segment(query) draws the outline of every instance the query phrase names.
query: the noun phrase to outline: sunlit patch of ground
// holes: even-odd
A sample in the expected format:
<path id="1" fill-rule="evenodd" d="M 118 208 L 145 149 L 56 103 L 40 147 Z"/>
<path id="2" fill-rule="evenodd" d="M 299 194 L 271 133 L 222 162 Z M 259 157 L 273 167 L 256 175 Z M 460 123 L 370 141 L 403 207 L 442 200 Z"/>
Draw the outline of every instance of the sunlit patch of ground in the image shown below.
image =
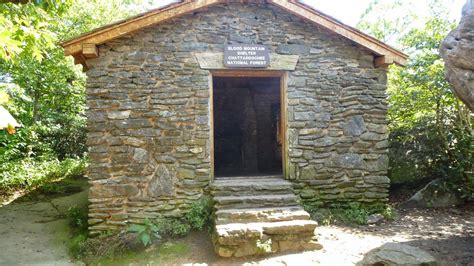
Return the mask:
<path id="1" fill-rule="evenodd" d="M 39 192 L 32 192 L 17 199 L 13 202 L 0 208 L 0 265 L 68 265 L 72 264 L 68 255 L 67 243 L 69 238 L 69 230 L 66 219 L 67 211 L 69 207 L 83 205 L 87 204 L 87 190 L 83 190 L 87 185 L 85 179 L 68 182 L 74 192 L 69 192 L 61 189 L 60 193 L 46 195 Z"/>

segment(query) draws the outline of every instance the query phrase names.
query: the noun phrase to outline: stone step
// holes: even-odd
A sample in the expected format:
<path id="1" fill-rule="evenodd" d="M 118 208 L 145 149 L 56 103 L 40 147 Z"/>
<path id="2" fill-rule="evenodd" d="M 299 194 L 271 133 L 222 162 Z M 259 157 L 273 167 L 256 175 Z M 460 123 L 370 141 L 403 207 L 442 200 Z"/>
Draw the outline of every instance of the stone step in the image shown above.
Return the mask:
<path id="1" fill-rule="evenodd" d="M 214 199 L 214 208 L 215 226 L 212 236 L 215 249 L 218 254 L 223 257 L 237 257 L 278 252 L 321 249 L 322 247 L 315 239 L 314 231 L 317 223 L 311 220 L 309 215 L 298 203 L 299 198 L 295 195 L 292 184 L 280 176 L 268 176 L 264 177 L 236 177 L 216 179 L 211 185 L 211 193 Z"/>
<path id="2" fill-rule="evenodd" d="M 216 224 L 237 223 L 264 222 L 290 221 L 293 220 L 309 220 L 310 215 L 299 206 L 295 206 L 293 207 L 284 207 L 262 208 L 238 209 L 220 209 L 215 213 L 216 217 Z"/>
<path id="3" fill-rule="evenodd" d="M 291 183 L 283 179 L 279 178 L 234 178 L 230 179 L 219 179 L 215 181 L 211 185 L 211 194 L 214 196 L 251 195 L 270 195 L 283 194 L 287 193 L 292 194 L 294 193 L 293 188 Z"/>
<path id="4" fill-rule="evenodd" d="M 216 225 L 216 233 L 219 238 L 217 243 L 224 244 L 233 244 L 231 242 L 236 237 L 241 240 L 246 239 L 247 240 L 262 236 L 263 234 L 268 235 L 313 235 L 317 224 L 315 221 L 309 220 L 291 220 L 293 221 L 269 222 L 245 223 L 232 223 L 220 225 Z"/>
<path id="5" fill-rule="evenodd" d="M 293 220 L 289 221 L 254 223 L 233 223 L 221 225 L 216 225 L 215 232 L 213 236 L 214 245 L 217 253 L 223 257 L 239 257 L 260 254 L 267 254 L 282 251 L 313 250 L 323 248 L 314 238 L 314 233 L 317 223 L 310 220 Z"/>
<path id="6" fill-rule="evenodd" d="M 279 194 L 275 195 L 265 195 L 225 196 L 214 196 L 215 208 L 218 210 L 225 208 L 228 209 L 234 208 L 235 209 L 254 208 L 273 207 L 281 207 L 298 206 L 298 197 L 293 194 Z"/>

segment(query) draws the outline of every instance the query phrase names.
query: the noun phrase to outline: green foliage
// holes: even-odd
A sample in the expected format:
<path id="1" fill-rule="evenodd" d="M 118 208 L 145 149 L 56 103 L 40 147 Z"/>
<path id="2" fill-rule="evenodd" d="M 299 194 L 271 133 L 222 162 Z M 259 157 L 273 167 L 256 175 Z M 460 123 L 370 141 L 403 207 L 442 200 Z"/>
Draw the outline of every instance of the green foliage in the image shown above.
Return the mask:
<path id="1" fill-rule="evenodd" d="M 385 204 L 377 204 L 365 205 L 355 202 L 345 204 L 335 204 L 329 207 L 323 208 L 314 206 L 305 202 L 303 205 L 304 209 L 310 214 L 312 219 L 323 225 L 339 224 L 344 225 L 363 225 L 367 224 L 368 218 L 371 214 L 382 214 L 387 219 L 391 220 L 395 218 L 396 213 L 392 206 Z"/>
<path id="2" fill-rule="evenodd" d="M 79 234 L 74 236 L 69 240 L 68 245 L 68 250 L 71 257 L 75 259 L 81 259 L 84 255 L 88 238 L 87 235 L 83 234 Z"/>
<path id="3" fill-rule="evenodd" d="M 405 21 L 404 15 L 394 16 L 393 10 L 383 9 L 380 1 L 374 1 L 372 6 L 373 10 L 368 10 L 366 15 L 377 16 L 381 19 L 370 28 L 366 27 L 361 27 L 374 35 L 387 30 L 383 25 L 388 24 L 394 27 L 388 31 L 397 33 L 395 42 L 398 47 L 403 47 L 410 57 L 407 67 L 392 67 L 389 72 L 388 93 L 389 108 L 388 113 L 390 132 L 390 151 L 389 156 L 390 162 L 389 177 L 393 183 L 411 183 L 420 180 L 448 177 L 451 184 L 450 188 L 458 192 L 461 197 L 468 198 L 472 197 L 474 190 L 472 175 L 468 174 L 472 171 L 472 131 L 469 111 L 456 97 L 452 92 L 451 87 L 444 75 L 445 70 L 444 63 L 439 54 L 439 45 L 448 33 L 455 27 L 456 23 L 448 20 L 447 7 L 439 0 L 425 1 L 430 14 L 423 18 L 412 17 Z M 400 19 L 411 26 L 407 27 L 397 23 Z M 396 1 L 397 5 L 403 2 L 405 6 L 409 4 L 405 1 Z M 375 8 L 380 11 L 374 13 Z"/>
<path id="4" fill-rule="evenodd" d="M 66 217 L 70 231 L 71 238 L 67 244 L 69 253 L 71 257 L 75 259 L 79 259 L 83 257 L 87 251 L 88 237 L 88 208 L 86 207 L 70 206 L 67 211 Z"/>
<path id="5" fill-rule="evenodd" d="M 76 232 L 83 233 L 87 233 L 88 227 L 88 209 L 86 208 L 81 208 L 76 206 L 72 206 L 68 208 L 67 219 L 69 227 Z"/>
<path id="6" fill-rule="evenodd" d="M 186 222 L 185 220 L 175 218 L 173 219 L 162 219 L 157 222 L 157 227 L 158 227 L 161 234 L 172 237 L 180 237 L 185 236 L 189 233 L 191 229 L 191 225 Z"/>
<path id="7" fill-rule="evenodd" d="M 8 135 L 4 130 L 0 132 L 0 187 L 3 191 L 34 186 L 47 180 L 53 180 L 63 160 L 70 158 L 84 158 L 86 151 L 85 86 L 86 77 L 80 66 L 74 65 L 73 58 L 64 56 L 60 41 L 135 13 L 141 0 L 116 0 L 110 1 L 34 0 L 23 4 L 5 3 L 0 5 L 0 95 L 2 104 L 16 119 L 23 126 L 13 135 Z"/>
<path id="8" fill-rule="evenodd" d="M 67 159 L 63 161 L 54 160 L 46 160 L 36 161 L 32 159 L 24 159 L 22 160 L 11 161 L 0 164 L 0 191 L 6 192 L 13 189 L 22 189 L 31 190 L 42 186 L 46 184 L 66 178 L 72 178 L 84 175 L 87 162 L 83 159 Z"/>
<path id="9" fill-rule="evenodd" d="M 142 241 L 145 246 L 149 244 L 155 233 L 158 240 L 161 236 L 176 237 L 182 237 L 187 235 L 192 229 L 201 230 L 210 222 L 211 208 L 211 198 L 204 196 L 190 206 L 190 209 L 183 218 L 168 218 L 158 219 L 153 223 L 146 219 L 144 225 L 133 225 L 128 228 L 128 232 L 133 232 L 138 234 L 138 238 Z"/>
<path id="10" fill-rule="evenodd" d="M 408 29 L 410 25 L 416 17 L 415 12 L 412 7 L 412 4 L 402 0 L 373 0 L 362 15 L 360 20 L 357 25 L 357 28 L 369 33 L 378 39 L 391 44 L 397 45 L 396 39 Z M 398 14 L 400 16 L 392 17 L 392 19 L 387 19 L 387 11 Z"/>
<path id="11" fill-rule="evenodd" d="M 75 37 L 83 33 L 131 16 L 144 10 L 138 8 L 143 5 L 143 0 L 110 0 L 106 1 L 98 0 L 75 0 L 62 17 L 60 18 L 62 21 L 61 25 L 57 25 L 56 33 L 59 32 L 60 39 L 65 40 Z M 66 26 L 68 30 L 64 30 Z"/>
<path id="12" fill-rule="evenodd" d="M 204 226 L 210 223 L 210 219 L 212 210 L 212 201 L 208 196 L 203 196 L 197 201 L 192 204 L 190 208 L 189 212 L 186 213 L 185 218 L 186 222 L 190 225 L 191 228 L 198 230 L 203 230 Z"/>
<path id="13" fill-rule="evenodd" d="M 0 42 L 1 46 L 0 53 L 0 60 L 16 61 L 25 56 L 38 61 L 42 60 L 44 56 L 44 51 L 55 46 L 56 37 L 54 32 L 51 31 L 50 24 L 54 22 L 54 16 L 64 13 L 64 11 L 70 3 L 70 0 L 58 1 L 49 0 L 47 1 L 35 1 L 20 5 L 16 4 L 8 3 L 0 5 Z"/>
<path id="14" fill-rule="evenodd" d="M 158 240 L 161 238 L 160 231 L 158 226 L 147 219 L 145 219 L 144 224 L 135 224 L 128 227 L 127 231 L 130 232 L 135 233 L 137 234 L 137 238 L 141 241 L 144 246 L 147 246 L 152 243 L 153 240 Z"/>
<path id="15" fill-rule="evenodd" d="M 444 64 L 438 53 L 439 45 L 444 37 L 452 28 L 453 24 L 446 21 L 441 16 L 431 18 L 426 24 L 426 28 L 413 30 L 401 40 L 415 51 L 406 69 L 395 68 L 390 75 L 389 98 L 390 107 L 389 114 L 391 132 L 390 136 L 391 148 L 390 158 L 392 163 L 389 175 L 394 182 L 404 182 L 426 177 L 433 179 L 448 176 L 452 184 L 458 184 L 452 187 L 464 196 L 472 194 L 472 180 L 465 173 L 472 168 L 472 154 L 469 150 L 471 146 L 472 136 L 468 110 L 459 101 L 452 92 L 449 84 L 444 77 Z"/>

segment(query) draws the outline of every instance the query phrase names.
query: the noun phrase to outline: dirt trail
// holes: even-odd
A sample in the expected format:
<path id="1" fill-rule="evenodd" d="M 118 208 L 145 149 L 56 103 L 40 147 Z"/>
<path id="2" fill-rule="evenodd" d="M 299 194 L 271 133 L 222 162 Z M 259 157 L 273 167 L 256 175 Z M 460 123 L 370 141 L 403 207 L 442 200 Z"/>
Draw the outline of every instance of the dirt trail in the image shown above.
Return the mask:
<path id="1" fill-rule="evenodd" d="M 66 242 L 69 237 L 66 219 L 67 210 L 71 206 L 85 204 L 87 203 L 87 192 L 83 191 L 75 194 L 56 198 L 22 202 L 15 202 L 0 208 L 0 265 L 70 265 L 71 263 L 68 255 Z"/>

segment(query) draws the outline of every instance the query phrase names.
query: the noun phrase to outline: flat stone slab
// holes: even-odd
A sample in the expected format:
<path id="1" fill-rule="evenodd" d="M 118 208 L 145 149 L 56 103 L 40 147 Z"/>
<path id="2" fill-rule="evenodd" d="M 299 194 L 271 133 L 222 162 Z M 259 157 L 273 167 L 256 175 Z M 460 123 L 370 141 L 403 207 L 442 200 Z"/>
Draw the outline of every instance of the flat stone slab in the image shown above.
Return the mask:
<path id="1" fill-rule="evenodd" d="M 255 178 L 251 179 L 247 178 L 233 178 L 231 179 L 219 179 L 214 181 L 210 186 L 215 190 L 225 190 L 232 189 L 236 190 L 253 188 L 258 189 L 272 190 L 281 189 L 291 189 L 293 184 L 288 181 L 280 178 Z"/>
<path id="2" fill-rule="evenodd" d="M 289 220 L 309 220 L 310 216 L 302 207 L 297 206 L 295 207 L 285 207 L 263 208 L 237 209 L 222 209 L 216 212 L 216 224 L 255 222 L 255 221 L 266 222 L 291 221 Z"/>
<path id="3" fill-rule="evenodd" d="M 228 206 L 234 208 L 262 207 L 271 206 L 297 206 L 298 202 L 298 197 L 293 194 L 281 194 L 277 195 L 262 195 L 240 196 L 215 196 L 214 199 L 218 208 L 222 208 L 224 206 Z"/>
<path id="4" fill-rule="evenodd" d="M 253 223 L 233 223 L 221 225 L 216 225 L 216 233 L 219 238 L 223 238 L 231 236 L 241 235 L 249 239 L 266 234 L 273 235 L 286 234 L 291 235 L 313 233 L 317 225 L 316 221 L 308 220 L 294 220 L 290 221 L 275 222 Z"/>
<path id="5" fill-rule="evenodd" d="M 294 234 L 309 233 L 313 233 L 317 225 L 317 222 L 310 220 L 293 220 L 291 221 L 287 221 L 267 223 L 263 224 L 263 232 L 266 234 L 272 234 L 270 235 L 279 234 Z"/>

